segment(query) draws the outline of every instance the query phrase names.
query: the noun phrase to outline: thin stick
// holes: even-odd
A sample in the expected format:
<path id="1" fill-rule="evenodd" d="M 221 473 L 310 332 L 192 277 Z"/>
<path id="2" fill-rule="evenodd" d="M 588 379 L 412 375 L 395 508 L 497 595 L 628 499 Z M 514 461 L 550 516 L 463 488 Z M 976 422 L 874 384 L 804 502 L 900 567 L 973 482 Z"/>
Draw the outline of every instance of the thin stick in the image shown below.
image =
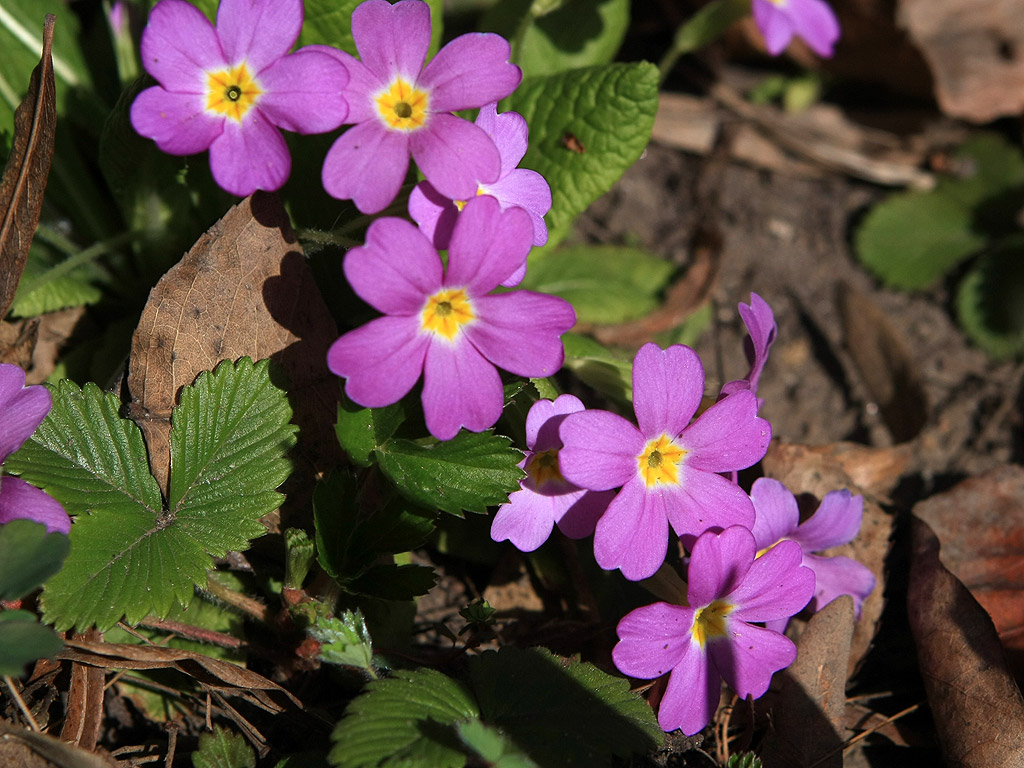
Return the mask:
<path id="1" fill-rule="evenodd" d="M 3 678 L 6 684 L 22 713 L 29 723 L 31 730 L 38 732 L 42 731 L 39 726 L 16 687 L 12 678 L 4 674 Z"/>
<path id="2" fill-rule="evenodd" d="M 920 707 L 921 703 L 919 702 L 887 718 L 877 725 L 860 733 L 848 740 L 838 747 L 828 752 L 807 768 L 816 768 L 833 755 L 841 751 L 845 753 L 848 749 L 874 732 L 916 710 Z"/>

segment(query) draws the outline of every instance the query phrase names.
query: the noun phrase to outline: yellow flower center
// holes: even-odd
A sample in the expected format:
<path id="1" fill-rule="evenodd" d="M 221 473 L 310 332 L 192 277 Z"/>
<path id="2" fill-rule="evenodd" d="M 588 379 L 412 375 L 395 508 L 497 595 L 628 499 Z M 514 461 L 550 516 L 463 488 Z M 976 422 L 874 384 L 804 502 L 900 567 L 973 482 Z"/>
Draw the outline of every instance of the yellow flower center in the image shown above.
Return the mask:
<path id="1" fill-rule="evenodd" d="M 537 486 L 539 488 L 550 482 L 559 482 L 563 481 L 558 462 L 558 449 L 551 449 L 543 452 L 536 453 L 527 464 L 526 470 Z"/>
<path id="2" fill-rule="evenodd" d="M 637 458 L 639 471 L 648 488 L 660 483 L 671 484 L 678 484 L 678 468 L 687 452 L 672 441 L 667 435 L 663 434 L 658 438 L 647 443 L 643 451 Z"/>
<path id="3" fill-rule="evenodd" d="M 380 117 L 390 129 L 410 132 L 417 130 L 426 123 L 429 98 L 427 92 L 416 89 L 399 76 L 389 86 L 374 97 Z"/>
<path id="4" fill-rule="evenodd" d="M 724 600 L 716 600 L 697 612 L 691 632 L 702 648 L 706 647 L 707 640 L 727 635 L 726 618 L 736 607 Z"/>
<path id="5" fill-rule="evenodd" d="M 221 114 L 240 122 L 248 111 L 255 105 L 263 92 L 258 81 L 251 74 L 244 62 L 232 68 L 208 73 L 206 109 Z"/>
<path id="6" fill-rule="evenodd" d="M 460 212 L 464 209 L 468 202 L 467 200 L 453 200 L 454 203 L 458 211 Z M 478 189 L 475 196 L 478 196 L 488 194 L 482 185 L 478 185 Z"/>
<path id="7" fill-rule="evenodd" d="M 460 327 L 472 321 L 475 317 L 471 303 L 464 288 L 443 289 L 429 298 L 422 312 L 422 330 L 443 336 L 450 341 L 454 339 L 458 332 Z"/>

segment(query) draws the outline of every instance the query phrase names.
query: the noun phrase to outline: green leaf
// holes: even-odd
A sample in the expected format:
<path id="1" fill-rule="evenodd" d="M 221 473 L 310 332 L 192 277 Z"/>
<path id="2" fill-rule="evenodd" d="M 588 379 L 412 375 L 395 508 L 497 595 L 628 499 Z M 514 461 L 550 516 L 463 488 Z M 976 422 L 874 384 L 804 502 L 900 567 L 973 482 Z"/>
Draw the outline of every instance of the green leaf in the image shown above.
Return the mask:
<path id="1" fill-rule="evenodd" d="M 361 407 L 342 394 L 338 409 L 336 432 L 340 444 L 355 464 L 369 467 L 373 450 L 390 438 L 405 419 L 405 411 L 401 401 L 390 406 L 374 409 Z"/>
<path id="2" fill-rule="evenodd" d="M 958 200 L 943 192 L 936 190 L 928 192 L 910 192 L 893 195 L 878 205 L 866 216 L 855 237 L 855 246 L 859 259 L 890 287 L 909 289 L 925 288 L 984 245 L 986 239 L 972 229 L 972 212 Z"/>
<path id="3" fill-rule="evenodd" d="M 598 324 L 615 324 L 642 317 L 658 305 L 657 294 L 664 288 L 674 268 L 671 263 L 639 249 L 614 246 L 582 245 L 563 249 L 538 251 L 531 260 L 522 287 L 559 296 L 571 303 L 576 311 L 577 321 Z"/>
<path id="4" fill-rule="evenodd" d="M 508 495 L 518 489 L 520 479 L 525 475 L 517 465 L 522 459 L 522 453 L 511 446 L 508 438 L 495 435 L 491 432 L 474 433 L 463 430 L 451 440 L 428 446 L 422 446 L 405 439 L 392 439 L 375 452 L 381 469 L 405 497 L 430 509 L 439 509 L 460 517 L 464 511 L 484 513 L 489 505 L 504 503 Z"/>
<path id="5" fill-rule="evenodd" d="M 565 351 L 564 367 L 569 370 L 584 383 L 601 393 L 624 403 L 632 403 L 632 362 L 616 355 L 591 338 L 567 332 L 562 338 Z"/>
<path id="6" fill-rule="evenodd" d="M 959 320 L 970 339 L 995 359 L 1024 355 L 1024 237 L 1018 236 L 1006 240 L 984 254 L 964 278 L 959 288 L 956 303 Z"/>
<path id="7" fill-rule="evenodd" d="M 12 314 L 16 317 L 31 317 L 69 307 L 83 306 L 97 303 L 103 295 L 96 283 L 103 278 L 103 272 L 90 262 L 68 269 L 73 262 L 70 258 L 62 260 L 54 251 L 37 241 L 32 244 L 26 268 L 11 307 Z"/>
<path id="8" fill-rule="evenodd" d="M 957 148 L 953 153 L 954 164 L 962 167 L 966 170 L 957 176 L 941 178 L 936 188 L 956 198 L 968 208 L 972 208 L 1007 191 L 1024 185 L 1024 155 L 1019 148 L 999 134 L 984 132 L 973 136 Z M 1017 210 L 1007 212 L 1012 216 Z"/>
<path id="9" fill-rule="evenodd" d="M 746 0 L 715 0 L 705 5 L 686 22 L 677 29 L 672 46 L 674 58 L 700 50 L 717 40 L 733 23 L 751 14 L 751 4 Z"/>
<path id="10" fill-rule="evenodd" d="M 0 570 L 0 600 L 14 600 L 22 598 L 37 588 L 47 579 L 59 571 L 69 551 L 69 537 L 60 533 L 47 533 L 46 525 L 25 519 L 16 519 L 0 526 L 0 562 L 3 566 Z"/>
<path id="11" fill-rule="evenodd" d="M 20 610 L 8 610 L 0 612 L 0 675 L 18 676 L 22 674 L 26 665 L 40 658 L 53 656 L 63 648 L 63 641 L 49 628 L 38 623 L 32 613 Z"/>
<path id="12" fill-rule="evenodd" d="M 332 735 L 335 745 L 328 758 L 336 768 L 367 768 L 380 765 L 405 766 L 409 768 L 460 768 L 465 764 L 466 755 L 454 733 L 446 726 L 479 716 L 477 705 L 469 691 L 460 683 L 434 670 L 422 669 L 413 671 L 397 670 L 391 678 L 369 683 L 366 692 L 351 703 Z"/>
<path id="13" fill-rule="evenodd" d="M 455 729 L 463 743 L 481 758 L 484 764 L 496 768 L 538 768 L 538 764 L 534 762 L 499 730 L 488 726 L 478 720 L 457 723 Z"/>
<path id="14" fill-rule="evenodd" d="M 608 190 L 640 155 L 649 141 L 658 102 L 658 72 L 652 64 L 641 62 L 576 69 L 549 76 L 527 78 L 502 107 L 522 114 L 530 126 L 530 147 L 521 165 L 542 174 L 551 186 L 553 205 L 545 220 L 551 233 L 550 246 L 566 233 L 577 215 Z M 565 146 L 569 137 L 574 137 L 583 147 L 582 154 Z"/>
<path id="15" fill-rule="evenodd" d="M 360 594 L 387 600 L 399 601 L 408 600 L 428 593 L 435 583 L 436 575 L 431 567 L 411 564 L 402 565 L 384 564 L 371 567 L 362 574 L 344 584 L 346 590 L 354 594 Z"/>
<path id="16" fill-rule="evenodd" d="M 256 768 L 256 757 L 254 752 L 242 735 L 216 725 L 213 733 L 202 733 L 199 738 L 199 749 L 193 752 L 191 757 L 194 768 Z"/>
<path id="17" fill-rule="evenodd" d="M 266 532 L 259 518 L 279 507 L 281 496 L 273 490 L 287 477 L 290 465 L 284 454 L 295 440 L 286 394 L 271 383 L 265 361 L 255 365 L 245 357 L 235 365 L 225 360 L 214 373 L 202 373 L 193 385 L 182 390 L 181 402 L 172 415 L 170 504 L 164 509 L 156 482 L 149 474 L 141 434 L 135 424 L 116 416 L 120 402 L 89 384 L 82 391 L 67 381 L 59 385 L 53 410 L 30 441 L 12 458 L 24 477 L 45 489 L 78 515 L 71 533 L 72 551 L 63 569 L 46 584 L 42 598 L 45 617 L 59 629 L 94 625 L 105 631 L 124 615 L 131 624 L 152 613 L 164 618 L 176 602 L 185 608 L 192 601 L 194 585 L 205 585 L 211 558 L 247 548 L 250 540 Z"/>
<path id="18" fill-rule="evenodd" d="M 483 720 L 499 729 L 540 765 L 583 766 L 611 765 L 613 755 L 625 758 L 632 754 L 642 754 L 661 744 L 664 737 L 651 708 L 642 698 L 631 692 L 625 679 L 608 675 L 589 663 L 560 659 L 544 649 L 523 650 L 507 646 L 496 652 L 487 652 L 469 659 L 469 675 L 472 688 L 478 699 Z"/>
<path id="19" fill-rule="evenodd" d="M 485 31 L 497 32 L 510 40 L 513 48 L 512 61 L 522 68 L 524 78 L 552 74 L 566 70 L 610 63 L 618 51 L 630 22 L 630 0 L 566 0 L 549 11 L 532 0 L 508 0 L 493 5 L 480 26 Z"/>
<path id="20" fill-rule="evenodd" d="M 317 617 L 314 625 L 308 632 L 321 643 L 320 658 L 329 663 L 357 667 L 365 670 L 376 677 L 372 662 L 372 641 L 362 614 L 358 609 L 354 612 L 346 610 L 340 618 L 329 618 Z"/>

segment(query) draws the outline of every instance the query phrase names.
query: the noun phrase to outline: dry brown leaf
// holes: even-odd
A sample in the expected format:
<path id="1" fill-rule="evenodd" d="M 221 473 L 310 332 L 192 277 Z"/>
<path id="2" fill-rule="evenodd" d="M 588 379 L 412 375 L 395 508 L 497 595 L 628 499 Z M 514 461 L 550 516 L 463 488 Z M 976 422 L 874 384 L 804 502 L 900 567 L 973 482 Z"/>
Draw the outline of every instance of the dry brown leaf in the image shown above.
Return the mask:
<path id="1" fill-rule="evenodd" d="M 72 663 L 71 668 L 71 678 L 66 707 L 66 717 L 61 732 L 61 740 L 76 745 L 89 752 L 94 751 L 99 738 L 103 714 L 105 673 L 101 668 Z M 97 640 L 101 635 L 93 628 L 83 635 L 75 635 L 79 639 Z"/>
<path id="2" fill-rule="evenodd" d="M 331 456 L 336 446 L 333 433 L 338 381 L 326 370 L 326 351 L 338 334 L 277 196 L 258 192 L 229 210 L 153 288 L 133 337 L 128 382 L 132 398 L 130 415 L 141 427 L 146 440 L 151 468 L 166 495 L 170 471 L 170 415 L 183 386 L 192 384 L 198 373 L 215 368 L 220 361 L 248 356 L 255 360 L 270 358 L 281 364 L 290 378 L 289 392 L 300 429 L 300 442 L 314 447 L 307 454 Z"/>
<path id="3" fill-rule="evenodd" d="M 882 310 L 862 292 L 850 285 L 840 283 L 837 292 L 845 345 L 871 398 L 878 406 L 883 419 L 896 443 L 906 442 L 919 434 L 928 419 L 927 398 L 914 360 L 905 341 Z"/>
<path id="4" fill-rule="evenodd" d="M 32 318 L 13 322 L 0 321 L 0 363 L 8 363 L 17 365 L 26 370 L 31 367 L 33 354 L 38 340 L 40 323 L 38 318 Z"/>
<path id="5" fill-rule="evenodd" d="M 968 589 L 990 616 L 1019 676 L 1024 669 L 1024 468 L 1008 465 L 963 481 L 950 490 L 916 504 L 913 513 L 926 522 L 942 543 L 941 561 Z"/>
<path id="6" fill-rule="evenodd" d="M 808 493 L 820 500 L 828 492 L 845 488 L 856 494 L 864 495 L 864 515 L 859 535 L 850 543 L 827 551 L 828 555 L 841 555 L 853 558 L 868 567 L 876 578 L 876 588 L 863 604 L 860 618 L 856 621 L 849 659 L 849 672 L 851 676 L 871 645 L 883 607 L 883 593 L 885 585 L 884 561 L 889 549 L 893 526 L 892 517 L 879 506 L 871 489 L 858 486 L 844 470 L 842 462 L 832 454 L 843 454 L 842 446 L 817 448 L 773 442 L 763 462 L 765 473 L 783 483 L 794 495 Z"/>
<path id="7" fill-rule="evenodd" d="M 908 619 L 917 649 L 918 661 L 946 764 L 952 768 L 1020 768 L 1024 763 L 1024 699 L 1009 673 L 1003 651 L 991 620 L 963 584 L 941 564 L 939 540 L 925 522 L 912 515 L 910 572 L 907 600 Z"/>
<path id="8" fill-rule="evenodd" d="M 814 765 L 818 768 L 843 768 L 842 748 L 845 738 L 845 694 L 850 648 L 854 627 L 854 612 L 852 599 L 843 595 L 812 616 L 798 640 L 798 655 L 795 662 L 776 676 L 773 685 L 778 692 L 772 706 L 773 728 L 766 737 L 762 755 L 765 766 L 793 767 Z"/>
<path id="9" fill-rule="evenodd" d="M 55 17 L 47 13 L 44 26 L 41 62 L 32 73 L 27 94 L 15 113 L 13 142 L 0 183 L 0 211 L 4 212 L 0 225 L 0 318 L 6 315 L 22 275 L 41 211 L 44 191 L 52 160 L 56 126 L 55 84 L 51 56 Z"/>
<path id="10" fill-rule="evenodd" d="M 1024 15 L 1016 0 L 898 0 L 898 20 L 926 59 L 935 80 L 935 94 L 943 111 L 952 116 L 983 123 L 1005 116 L 1018 116 L 1024 108 Z"/>
<path id="11" fill-rule="evenodd" d="M 6 768 L 117 768 L 119 764 L 113 760 L 81 749 L 44 734 L 17 728 L 0 719 L 0 764 Z"/>

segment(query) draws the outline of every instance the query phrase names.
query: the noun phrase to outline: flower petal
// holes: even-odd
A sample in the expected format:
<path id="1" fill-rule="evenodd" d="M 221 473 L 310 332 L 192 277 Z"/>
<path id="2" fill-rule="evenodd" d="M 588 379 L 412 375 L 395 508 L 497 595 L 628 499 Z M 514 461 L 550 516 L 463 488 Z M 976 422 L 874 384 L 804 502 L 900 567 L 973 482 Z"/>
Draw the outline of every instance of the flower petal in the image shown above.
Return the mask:
<path id="1" fill-rule="evenodd" d="M 0 477 L 0 526 L 15 519 L 25 519 L 44 524 L 49 532 L 55 532 L 65 534 L 69 533 L 71 525 L 70 519 L 62 505 L 46 493 L 18 477 L 8 475 Z"/>
<path id="2" fill-rule="evenodd" d="M 186 93 L 171 93 L 158 85 L 142 91 L 131 105 L 130 118 L 133 127 L 141 136 L 154 140 L 161 151 L 173 155 L 184 156 L 206 151 L 222 132 L 226 118 L 205 112 L 205 96 Z"/>
<path id="3" fill-rule="evenodd" d="M 491 537 L 494 541 L 508 540 L 518 549 L 523 552 L 532 552 L 542 545 L 550 536 L 553 529 L 557 508 L 565 501 L 564 497 L 544 496 L 528 489 L 523 488 L 509 495 L 509 502 L 500 506 L 492 522 Z"/>
<path id="4" fill-rule="evenodd" d="M 638 466 L 637 459 L 644 447 L 644 439 L 635 426 L 622 417 L 607 411 L 589 410 L 567 416 L 558 433 L 564 446 L 559 453 L 559 464 L 564 477 L 579 487 L 600 491 L 612 489 L 623 485 L 633 478 L 638 477 Z"/>
<path id="5" fill-rule="evenodd" d="M 861 526 L 863 514 L 863 497 L 853 495 L 849 490 L 844 489 L 830 492 L 825 495 L 815 513 L 789 537 L 800 543 L 806 553 L 818 552 L 850 542 L 858 535 Z"/>
<path id="6" fill-rule="evenodd" d="M 501 157 L 501 170 L 499 178 L 503 178 L 518 166 L 527 151 L 529 131 L 526 120 L 518 112 L 510 111 L 497 115 L 497 102 L 482 106 L 474 123 L 480 127 L 492 138 Z"/>
<path id="7" fill-rule="evenodd" d="M 479 183 L 490 183 L 497 180 L 500 170 L 500 156 L 492 141 L 485 132 L 474 124 L 450 114 L 431 114 L 424 127 L 410 134 L 409 143 L 411 153 L 423 175 L 442 194 L 454 200 L 470 200 L 476 196 Z"/>
<path id="8" fill-rule="evenodd" d="M 804 553 L 803 564 L 811 569 L 815 575 L 815 587 L 811 607 L 817 612 L 833 600 L 843 594 L 850 595 L 854 602 L 855 614 L 859 616 L 864 601 L 875 588 L 875 579 L 869 568 L 853 559 L 841 556 L 831 557 L 821 557 Z"/>
<path id="9" fill-rule="evenodd" d="M 764 37 L 766 48 L 771 55 L 778 55 L 786 49 L 791 42 L 795 29 L 792 21 L 787 13 L 770 0 L 752 0 L 752 11 L 755 22 Z"/>
<path id="10" fill-rule="evenodd" d="M 241 123 L 229 119 L 224 121 L 223 133 L 210 145 L 210 162 L 212 174 L 218 185 L 230 193 L 244 197 L 259 189 L 270 191 L 278 190 L 290 175 L 291 161 L 287 146 L 278 129 L 269 123 L 258 110 L 252 110 Z"/>
<path id="11" fill-rule="evenodd" d="M 444 113 L 481 107 L 489 103 L 499 101 L 512 93 L 523 79 L 520 69 L 509 61 L 511 50 L 507 40 L 494 33 L 467 33 L 456 38 L 443 47 L 423 71 L 418 83 L 431 89 L 430 112 Z"/>
<path id="12" fill-rule="evenodd" d="M 408 136 L 403 132 L 386 130 L 373 120 L 353 126 L 340 136 L 327 153 L 322 172 L 322 181 L 327 193 L 338 199 L 352 199 L 359 210 L 365 214 L 377 213 L 387 207 L 396 197 L 406 176 L 409 164 Z"/>
<path id="13" fill-rule="evenodd" d="M 691 643 L 683 657 L 672 672 L 664 695 L 659 706 L 658 718 L 660 727 L 666 731 L 681 729 L 685 735 L 691 736 L 701 731 L 712 719 L 717 709 L 721 695 L 721 678 L 717 670 L 712 666 L 706 653 L 697 643 Z"/>
<path id="14" fill-rule="evenodd" d="M 664 497 L 648 493 L 641 479 L 637 476 L 624 485 L 618 494 L 611 502 L 598 522 L 594 533 L 594 553 L 596 561 L 605 570 L 620 569 L 626 579 L 635 581 L 651 577 L 664 562 L 667 553 L 669 532 Z"/>
<path id="15" fill-rule="evenodd" d="M 497 370 L 463 337 L 456 337 L 456 342 L 452 344 L 437 340 L 430 344 L 424 366 L 424 384 L 422 398 L 427 427 L 431 434 L 440 440 L 452 439 L 464 425 L 468 430 L 479 432 L 492 426 L 500 417 L 504 402 L 503 389 Z"/>
<path id="16" fill-rule="evenodd" d="M 217 33 L 226 59 L 232 66 L 245 61 L 254 73 L 259 73 L 274 61 L 287 54 L 298 38 L 303 23 L 304 13 L 302 0 L 220 0 L 217 16 Z"/>
<path id="17" fill-rule="evenodd" d="M 626 675 L 643 679 L 654 679 L 672 671 L 688 653 L 692 640 L 691 632 L 695 616 L 695 609 L 662 602 L 658 602 L 635 609 L 622 618 L 617 626 L 618 642 L 612 652 L 612 658 L 619 671 Z"/>
<path id="18" fill-rule="evenodd" d="M 742 583 L 727 598 L 737 606 L 729 618 L 739 621 L 769 621 L 791 617 L 804 608 L 812 597 L 815 586 L 814 574 L 811 569 L 801 566 L 802 554 L 799 545 L 791 541 L 783 541 L 755 560 Z"/>
<path id="19" fill-rule="evenodd" d="M 402 219 L 386 217 L 374 221 L 368 229 L 363 246 L 354 248 L 346 254 L 343 265 L 345 276 L 355 293 L 374 308 L 383 313 L 418 317 L 428 297 L 441 288 L 442 268 L 440 257 L 421 231 L 409 222 Z"/>
<path id="20" fill-rule="evenodd" d="M 604 491 L 600 492 L 584 490 L 576 493 L 566 495 L 576 499 L 555 521 L 563 535 L 569 538 L 578 539 L 586 538 L 594 533 L 597 523 L 615 496 L 615 491 Z"/>
<path id="21" fill-rule="evenodd" d="M 796 33 L 802 38 L 814 52 L 823 57 L 831 57 L 833 53 L 833 46 L 840 36 L 840 26 L 830 6 L 822 0 L 789 0 L 791 4 L 790 20 Z"/>
<path id="22" fill-rule="evenodd" d="M 741 391 L 728 396 L 714 404 L 685 429 L 677 442 L 690 453 L 686 457 L 687 466 L 710 472 L 727 472 L 746 468 L 754 464 L 764 457 L 771 439 L 771 426 L 769 422 L 757 416 L 757 399 L 750 391 Z"/>
<path id="23" fill-rule="evenodd" d="M 795 644 L 780 633 L 757 626 L 735 621 L 728 620 L 729 638 L 713 640 L 708 646 L 708 653 L 725 682 L 743 698 L 749 695 L 757 699 L 767 691 L 774 673 L 789 666 L 796 659 L 797 651 Z"/>
<path id="24" fill-rule="evenodd" d="M 528 413 L 525 428 L 527 449 L 541 451 L 562 447 L 558 432 L 565 415 L 585 410 L 583 403 L 576 397 L 570 394 L 562 394 L 553 401 L 541 399 L 535 402 Z"/>
<path id="25" fill-rule="evenodd" d="M 216 32 L 206 17 L 194 6 L 184 0 L 162 0 L 151 9 L 148 23 L 143 32 L 140 47 L 141 61 L 146 70 L 166 89 L 180 93 L 205 94 L 207 83 L 207 71 L 226 68 L 227 64 Z"/>
<path id="26" fill-rule="evenodd" d="M 466 286 L 476 295 L 485 295 L 526 262 L 531 246 L 532 226 L 525 211 L 514 209 L 502 211 L 497 200 L 488 196 L 471 198 L 459 216 L 451 238 L 445 284 L 451 286 Z"/>
<path id="27" fill-rule="evenodd" d="M 338 60 L 314 50 L 303 49 L 280 59 L 260 73 L 260 81 L 265 89 L 258 102 L 258 107 L 275 126 L 302 134 L 314 134 L 333 130 L 345 122 L 348 115 L 348 105 L 342 96 L 349 79 L 347 70 Z"/>
<path id="28" fill-rule="evenodd" d="M 515 169 L 492 184 L 480 184 L 481 193 L 494 196 L 500 203 L 503 210 L 512 207 L 522 208 L 529 214 L 533 228 L 533 237 L 532 244 L 539 247 L 545 245 L 548 239 L 548 231 L 543 217 L 551 209 L 552 201 L 550 187 L 542 175 L 534 171 L 526 169 Z"/>
<path id="29" fill-rule="evenodd" d="M 348 106 L 347 122 L 354 124 L 364 122 L 371 119 L 378 120 L 379 118 L 372 96 L 386 85 L 360 61 L 348 53 L 326 45 L 308 45 L 296 52 L 314 51 L 331 56 L 345 68 L 349 77 L 343 96 Z"/>
<path id="30" fill-rule="evenodd" d="M 494 364 L 517 375 L 540 378 L 554 375 L 561 368 L 564 358 L 564 351 L 560 336 L 571 328 L 575 322 L 575 313 L 570 304 L 559 297 L 528 291 L 516 291 L 510 293 L 484 296 L 473 300 L 479 321 L 466 329 L 466 335 L 483 355 Z"/>
<path id="31" fill-rule="evenodd" d="M 412 83 L 417 83 L 425 61 L 431 38 L 431 24 L 429 7 L 420 0 L 401 0 L 393 5 L 385 0 L 368 0 L 358 5 L 352 13 L 351 22 L 352 35 L 361 60 L 372 73 L 382 82 L 390 82 L 393 77 L 400 75 Z"/>
<path id="32" fill-rule="evenodd" d="M 720 533 L 706 532 L 698 537 L 692 549 L 690 563 L 687 574 L 688 582 L 688 603 L 695 608 L 702 608 L 711 604 L 714 600 L 728 596 L 729 602 L 736 603 L 732 593 L 743 583 L 754 561 L 756 551 L 752 534 L 743 526 L 731 526 Z"/>
<path id="33" fill-rule="evenodd" d="M 684 430 L 703 398 L 704 380 L 704 370 L 697 353 L 687 346 L 675 345 L 663 350 L 655 344 L 649 343 L 641 347 L 634 358 L 633 369 L 634 408 L 640 430 L 646 438 L 653 439 L 664 433 L 674 437 Z"/>
<path id="34" fill-rule="evenodd" d="M 774 479 L 761 477 L 754 481 L 750 493 L 755 511 L 755 519 L 752 530 L 758 550 L 771 546 L 783 538 L 791 537 L 799 524 L 799 509 L 794 495 L 780 482 Z"/>
<path id="35" fill-rule="evenodd" d="M 745 352 L 751 367 L 746 378 L 750 384 L 750 389 L 756 394 L 758 383 L 768 356 L 770 348 L 776 338 L 777 328 L 772 309 L 765 300 L 755 293 L 751 293 L 751 304 L 747 305 L 741 302 L 738 306 L 738 311 L 748 330 L 748 337 L 745 341 Z"/>
<path id="36" fill-rule="evenodd" d="M 724 529 L 734 525 L 751 527 L 755 519 L 753 506 L 748 496 L 738 485 L 726 478 L 714 473 L 693 470 L 684 462 L 680 469 L 679 491 L 676 496 L 676 501 L 669 509 L 669 519 L 674 531 L 684 540 L 684 544 L 689 544 L 691 539 L 710 529 Z"/>
<path id="37" fill-rule="evenodd" d="M 410 217 L 414 220 L 437 250 L 448 250 L 452 233 L 460 212 L 454 201 L 440 194 L 429 182 L 424 181 L 417 184 L 410 195 L 408 207 Z"/>
<path id="38" fill-rule="evenodd" d="M 429 339 L 419 333 L 419 322 L 417 318 L 384 316 L 343 335 L 332 344 L 327 355 L 328 368 L 336 375 L 347 378 L 345 391 L 352 400 L 365 407 L 382 407 L 395 403 L 407 394 L 416 382 L 422 370 Z"/>
<path id="39" fill-rule="evenodd" d="M 25 386 L 25 373 L 18 365 L 0 363 L 0 463 L 17 450 L 35 431 L 45 418 L 52 406 L 52 398 L 46 387 L 39 385 Z"/>

